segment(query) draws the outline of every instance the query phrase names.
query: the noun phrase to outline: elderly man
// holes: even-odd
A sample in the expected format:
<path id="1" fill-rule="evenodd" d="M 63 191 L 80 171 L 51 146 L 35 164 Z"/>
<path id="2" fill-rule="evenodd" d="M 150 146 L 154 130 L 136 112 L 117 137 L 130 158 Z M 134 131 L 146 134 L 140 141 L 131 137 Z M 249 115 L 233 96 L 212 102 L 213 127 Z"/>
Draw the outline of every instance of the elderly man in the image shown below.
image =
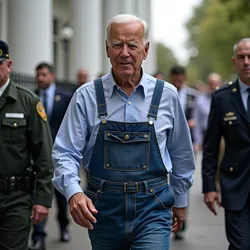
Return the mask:
<path id="1" fill-rule="evenodd" d="M 70 104 L 55 141 L 53 152 L 53 157 L 56 168 L 53 180 L 55 187 L 65 195 L 70 205 L 70 212 L 75 222 L 81 226 L 88 228 L 92 249 L 96 250 L 160 249 L 165 250 L 169 249 L 169 238 L 171 231 L 179 231 L 185 216 L 185 208 L 187 204 L 187 191 L 193 183 L 194 159 L 189 129 L 174 86 L 161 80 L 157 80 L 144 72 L 141 66 L 143 61 L 147 58 L 149 47 L 149 35 L 147 23 L 132 15 L 119 15 L 112 18 L 107 25 L 106 52 L 112 66 L 111 72 L 100 79 L 88 83 L 77 89 Z M 88 182 L 87 189 L 83 192 L 80 186 L 79 169 L 81 161 L 88 172 Z M 172 184 L 168 185 L 168 175 Z"/>

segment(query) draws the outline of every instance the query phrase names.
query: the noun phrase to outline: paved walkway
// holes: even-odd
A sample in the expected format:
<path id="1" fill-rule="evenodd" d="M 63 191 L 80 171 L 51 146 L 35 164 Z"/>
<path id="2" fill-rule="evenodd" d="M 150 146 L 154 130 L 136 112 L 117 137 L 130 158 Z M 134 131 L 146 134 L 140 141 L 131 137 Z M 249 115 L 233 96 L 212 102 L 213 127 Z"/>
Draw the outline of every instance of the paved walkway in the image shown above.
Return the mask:
<path id="1" fill-rule="evenodd" d="M 197 161 L 197 166 L 195 176 L 195 183 L 190 193 L 189 221 L 185 239 L 183 241 L 179 242 L 172 240 L 171 250 L 226 250 L 228 245 L 226 239 L 224 231 L 224 215 L 222 209 L 218 209 L 219 211 L 218 215 L 214 216 L 206 207 L 203 202 L 203 196 L 201 193 L 201 186 L 200 155 Z M 58 234 L 57 225 L 55 221 L 56 217 L 54 208 L 50 213 L 48 226 L 47 228 L 48 232 L 47 243 L 47 250 L 90 250 L 91 248 L 86 229 L 84 229 L 77 225 L 72 221 L 70 228 L 72 235 L 72 241 L 69 243 L 62 243 L 58 242 Z"/>

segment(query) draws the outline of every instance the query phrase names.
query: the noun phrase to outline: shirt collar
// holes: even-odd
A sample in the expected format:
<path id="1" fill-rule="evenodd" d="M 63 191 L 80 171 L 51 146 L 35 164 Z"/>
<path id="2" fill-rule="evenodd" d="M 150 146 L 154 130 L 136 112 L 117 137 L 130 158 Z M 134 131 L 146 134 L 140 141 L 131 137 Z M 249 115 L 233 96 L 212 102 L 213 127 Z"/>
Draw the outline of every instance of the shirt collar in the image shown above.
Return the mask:
<path id="1" fill-rule="evenodd" d="M 117 89 L 116 90 L 120 88 L 117 84 L 113 76 L 112 70 L 111 69 L 110 73 L 102 78 L 103 84 L 106 81 L 108 81 L 110 87 L 107 90 L 107 97 L 110 98 L 111 98 L 114 93 L 115 89 Z M 148 88 L 147 76 L 142 67 L 142 76 L 140 80 L 138 86 L 137 84 L 136 88 L 142 88 L 142 90 L 145 98 L 146 96 L 147 98 Z"/>
<path id="2" fill-rule="evenodd" d="M 15 100 L 17 100 L 17 88 L 15 84 L 14 85 L 13 81 L 9 80 L 4 86 L 7 84 L 5 92 L 1 95 L 3 96 L 4 95 L 6 97 L 10 97 Z"/>
<path id="3" fill-rule="evenodd" d="M 0 88 L 0 97 L 1 97 L 3 93 L 8 86 L 10 82 L 10 79 L 8 79 L 6 83 L 1 87 Z"/>
<path id="4" fill-rule="evenodd" d="M 239 79 L 241 78 L 238 79 L 240 90 L 241 93 L 247 92 L 247 91 L 249 87 L 249 86 L 244 83 Z"/>
<path id="5" fill-rule="evenodd" d="M 40 92 L 40 96 L 42 96 L 45 91 L 47 95 L 48 95 L 53 92 L 54 94 L 56 87 L 55 83 L 53 83 L 46 89 L 41 89 Z"/>

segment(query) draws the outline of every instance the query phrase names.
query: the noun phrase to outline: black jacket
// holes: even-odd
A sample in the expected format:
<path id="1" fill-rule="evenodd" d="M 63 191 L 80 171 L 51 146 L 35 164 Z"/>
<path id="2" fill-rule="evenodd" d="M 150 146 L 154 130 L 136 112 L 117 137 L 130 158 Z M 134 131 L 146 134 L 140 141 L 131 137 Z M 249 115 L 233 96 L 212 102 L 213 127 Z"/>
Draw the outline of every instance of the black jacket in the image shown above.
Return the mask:
<path id="1" fill-rule="evenodd" d="M 203 148 L 204 152 L 202 166 L 203 188 L 204 193 L 216 190 L 215 183 L 215 179 L 218 162 L 218 156 L 220 140 L 223 135 L 225 142 L 225 151 L 220 168 L 220 178 L 221 186 L 222 204 L 226 209 L 241 210 L 246 203 L 250 193 L 250 121 L 247 117 L 247 113 L 244 107 L 241 97 L 238 80 L 233 83 L 231 82 L 223 86 L 212 95 L 211 109 L 208 123 L 208 127 L 205 135 Z"/>
<path id="2" fill-rule="evenodd" d="M 68 93 L 67 93 L 56 86 L 56 89 L 54 99 L 53 108 L 52 113 L 49 120 L 50 130 L 51 128 L 51 133 L 53 141 L 54 142 L 56 135 L 59 129 L 64 116 L 70 101 L 72 96 Z M 35 90 L 36 94 L 39 95 L 39 90 Z"/>

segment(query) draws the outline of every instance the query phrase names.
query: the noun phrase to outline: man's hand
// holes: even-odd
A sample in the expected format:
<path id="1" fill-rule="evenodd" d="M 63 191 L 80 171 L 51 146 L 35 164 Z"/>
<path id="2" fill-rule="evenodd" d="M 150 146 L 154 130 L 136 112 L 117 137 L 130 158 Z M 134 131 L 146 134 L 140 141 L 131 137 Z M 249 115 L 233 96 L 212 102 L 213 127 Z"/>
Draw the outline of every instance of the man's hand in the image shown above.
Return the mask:
<path id="1" fill-rule="evenodd" d="M 202 145 L 196 144 L 194 144 L 193 147 L 195 153 L 199 153 L 198 152 L 202 151 Z"/>
<path id="2" fill-rule="evenodd" d="M 190 129 L 194 128 L 196 125 L 196 121 L 193 119 L 189 119 L 187 122 Z"/>
<path id="3" fill-rule="evenodd" d="M 49 212 L 49 208 L 46 207 L 41 205 L 36 204 L 34 205 L 33 205 L 32 209 L 32 213 L 30 217 L 32 220 L 33 218 L 33 224 L 37 224 L 46 219 L 47 216 Z"/>
<path id="4" fill-rule="evenodd" d="M 221 207 L 221 205 L 218 192 L 209 192 L 204 194 L 204 201 L 210 210 L 216 215 L 217 215 L 217 212 L 215 208 L 215 203 L 217 203 L 218 207 Z"/>
<path id="5" fill-rule="evenodd" d="M 97 214 L 98 212 L 90 199 L 83 193 L 76 193 L 71 197 L 69 201 L 70 209 L 70 213 L 72 217 L 75 222 L 76 223 L 81 226 L 87 228 L 91 230 L 93 229 L 93 227 L 92 223 L 97 223 L 96 219 L 93 215 Z"/>
<path id="6" fill-rule="evenodd" d="M 172 228 L 172 232 L 176 232 L 175 233 L 179 231 L 180 230 L 185 219 L 185 208 L 173 208 L 173 219 Z"/>

